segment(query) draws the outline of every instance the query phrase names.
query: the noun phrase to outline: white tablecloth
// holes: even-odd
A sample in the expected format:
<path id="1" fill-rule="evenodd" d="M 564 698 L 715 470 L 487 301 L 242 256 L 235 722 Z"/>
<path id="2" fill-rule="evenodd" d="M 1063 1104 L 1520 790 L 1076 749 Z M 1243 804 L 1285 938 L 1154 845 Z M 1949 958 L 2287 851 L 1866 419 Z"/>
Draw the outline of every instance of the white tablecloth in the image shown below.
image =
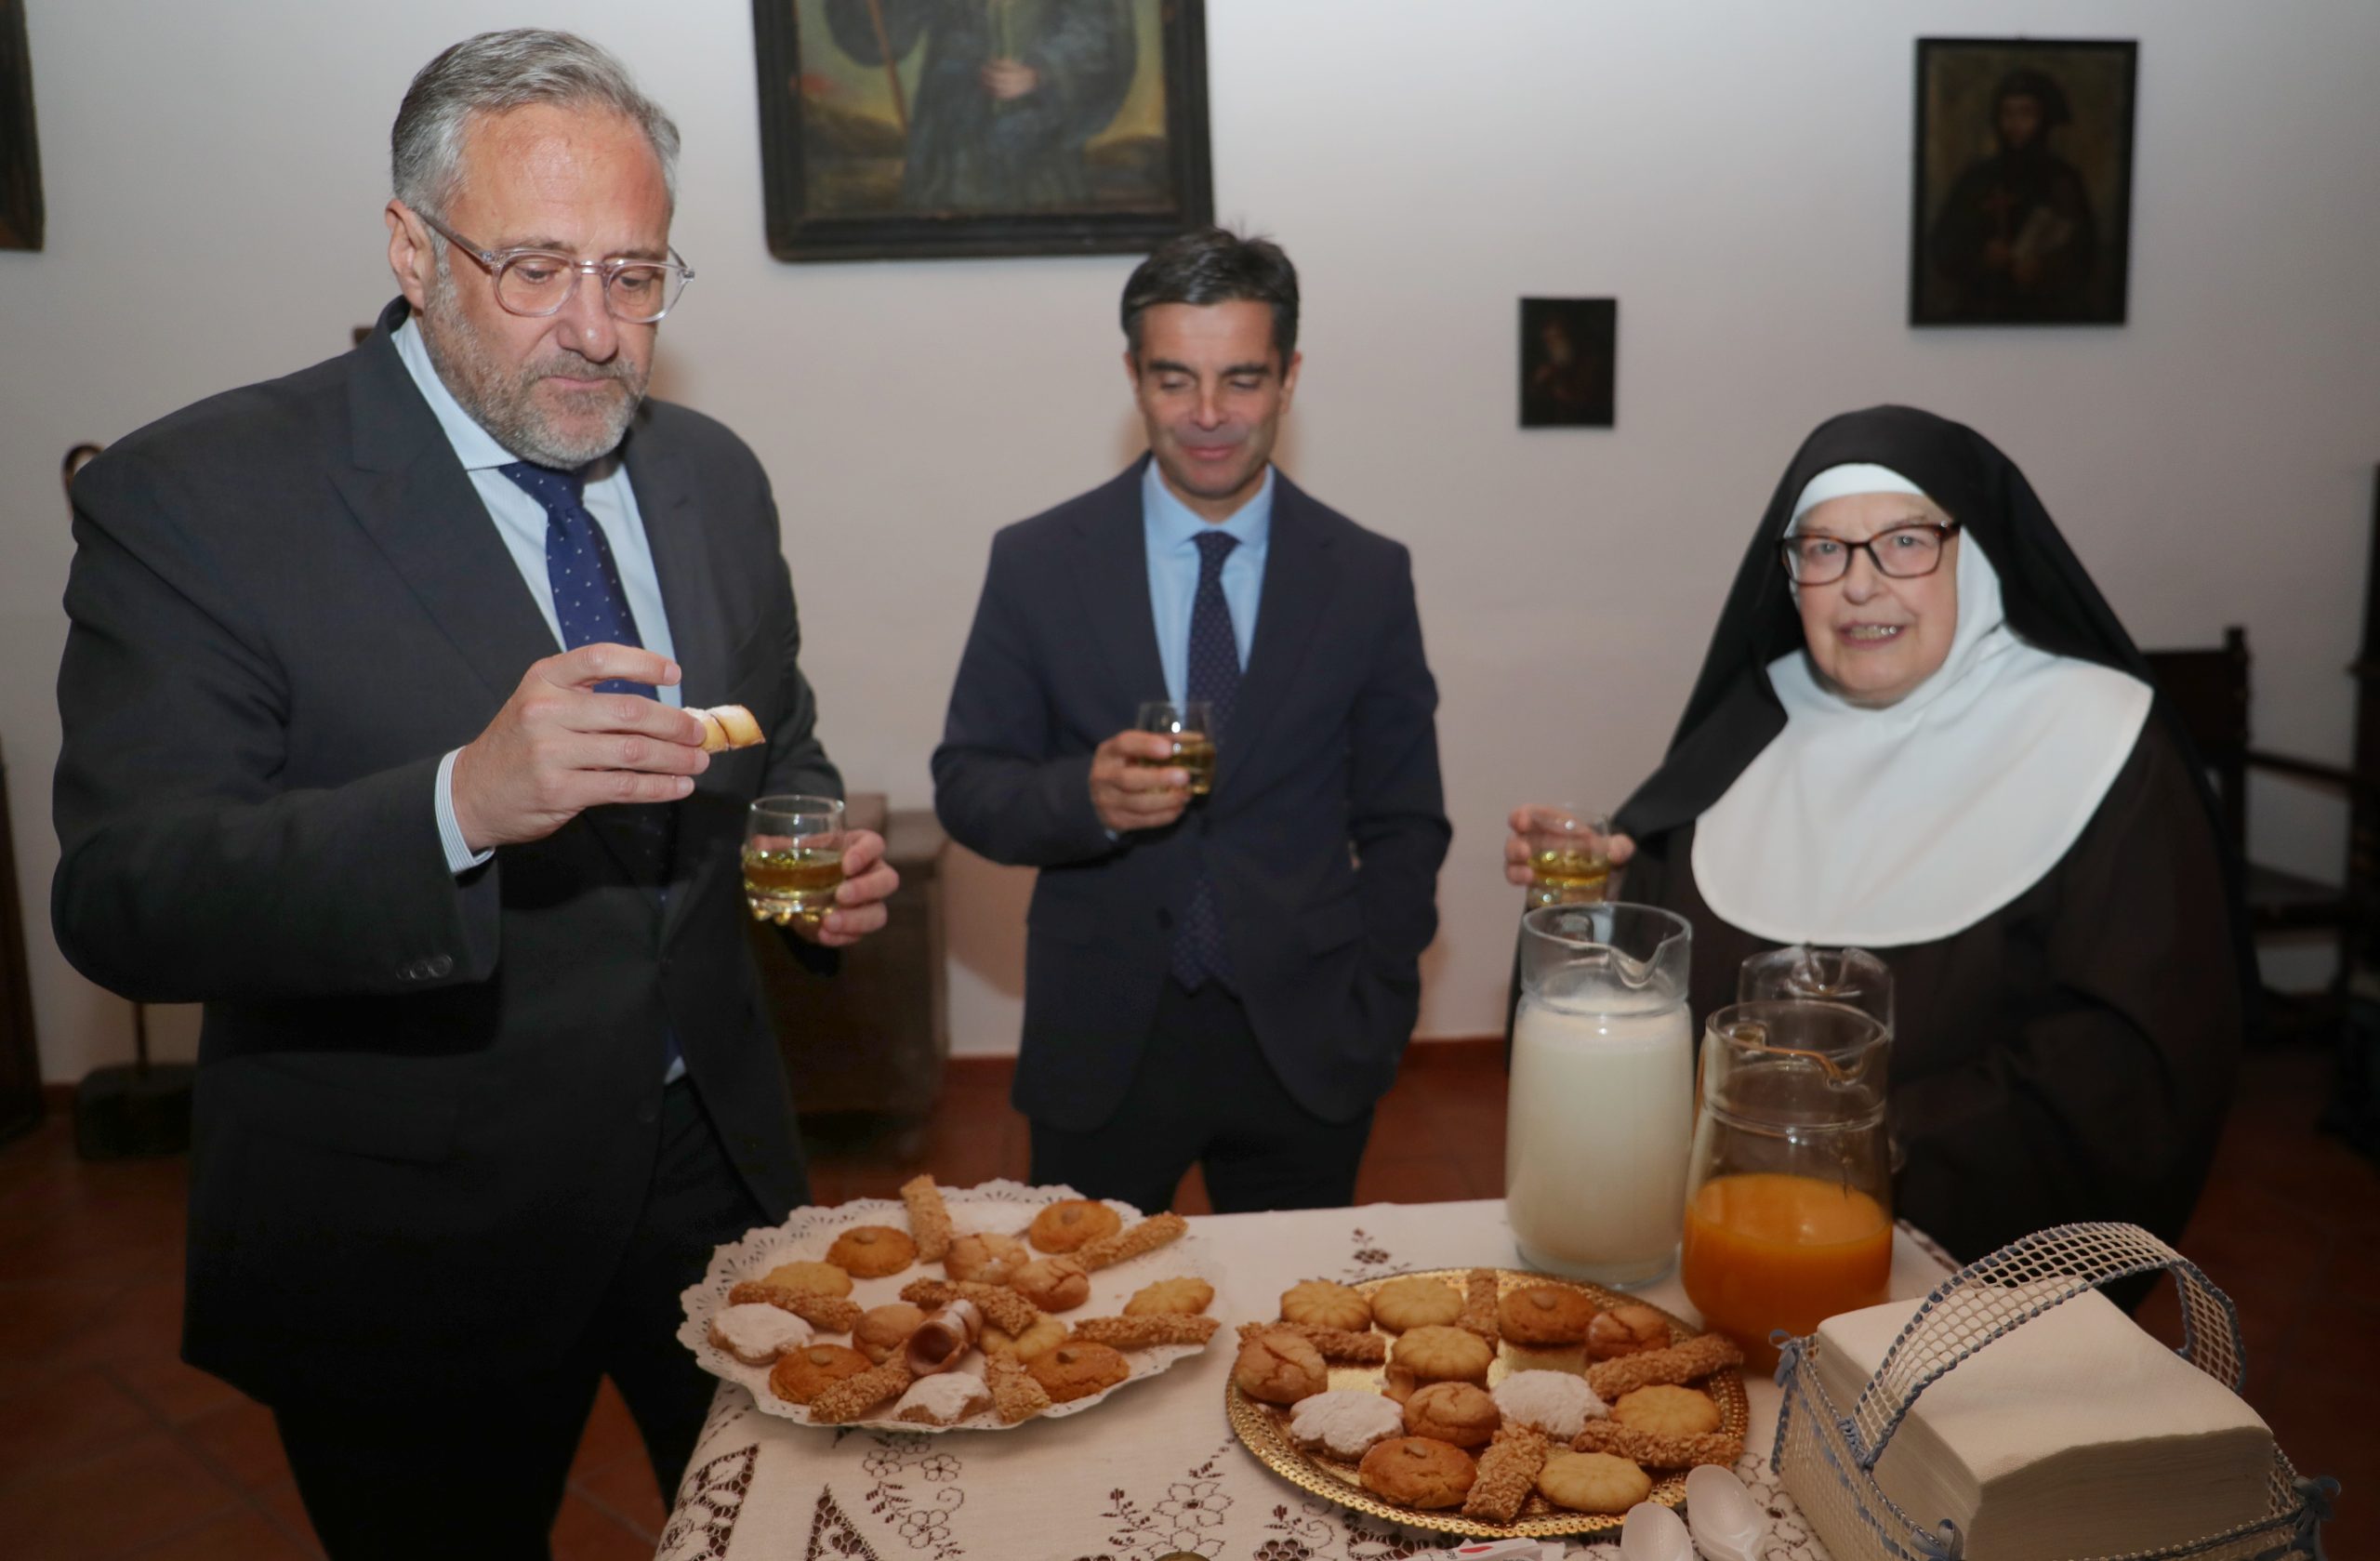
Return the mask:
<path id="1" fill-rule="evenodd" d="M 1183 1551 L 1223 1561 L 1388 1561 L 1448 1542 L 1423 1530 L 1383 1525 L 1309 1495 L 1272 1475 L 1238 1444 L 1226 1421 L 1224 1396 L 1240 1321 L 1276 1316 L 1280 1292 L 1304 1277 L 1360 1281 L 1410 1269 L 1522 1265 L 1500 1199 L 1471 1202 L 1195 1218 L 1190 1226 L 1218 1292 L 1210 1311 L 1225 1324 L 1207 1351 L 1078 1416 L 998 1432 L 909 1435 L 808 1427 L 757 1410 L 745 1388 L 722 1383 L 657 1554 L 666 1561 L 1147 1561 Z M 1767 1468 L 1780 1392 L 1766 1377 L 1748 1377 L 1752 1432 L 1739 1472 L 1776 1515 L 1768 1561 L 1827 1561 Z M 1922 1297 L 1946 1274 L 1941 1260 L 1904 1229 L 1896 1237 L 1892 1294 Z M 1642 1292 L 1648 1301 L 1689 1318 L 1696 1316 L 1674 1277 Z M 1617 1555 L 1616 1548 L 1577 1546 L 1580 1555 Z"/>

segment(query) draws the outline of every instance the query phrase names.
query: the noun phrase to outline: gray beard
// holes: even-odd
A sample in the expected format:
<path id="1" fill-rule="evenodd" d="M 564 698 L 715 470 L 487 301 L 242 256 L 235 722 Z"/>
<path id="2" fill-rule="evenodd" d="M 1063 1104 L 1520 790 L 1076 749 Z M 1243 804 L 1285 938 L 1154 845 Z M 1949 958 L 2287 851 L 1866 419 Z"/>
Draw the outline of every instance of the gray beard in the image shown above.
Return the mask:
<path id="1" fill-rule="evenodd" d="M 423 338 L 441 378 L 464 410 L 507 450 L 532 463 L 564 470 L 579 469 L 616 450 L 644 394 L 646 377 L 622 356 L 600 364 L 564 348 L 535 363 L 509 370 L 496 364 L 485 342 L 456 303 L 454 282 L 443 243 L 421 323 Z M 575 435 L 556 426 L 534 398 L 538 382 L 556 375 L 614 380 L 628 390 L 624 398 L 601 390 L 572 394 L 567 400 L 599 407 L 605 417 L 593 432 Z"/>

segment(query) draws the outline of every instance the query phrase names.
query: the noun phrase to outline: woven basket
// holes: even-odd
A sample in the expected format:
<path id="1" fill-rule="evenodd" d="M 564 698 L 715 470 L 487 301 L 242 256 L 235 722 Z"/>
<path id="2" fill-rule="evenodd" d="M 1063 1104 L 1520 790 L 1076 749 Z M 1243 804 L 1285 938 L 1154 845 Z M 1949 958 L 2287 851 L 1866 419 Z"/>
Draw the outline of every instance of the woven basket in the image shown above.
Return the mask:
<path id="1" fill-rule="evenodd" d="M 1831 1400 L 1818 1381 L 1815 1338 L 1779 1337 L 1778 1382 L 1785 1392 L 1771 1465 L 1840 1561 L 1964 1561 L 1964 1538 L 1949 1519 L 1928 1530 L 1887 1499 L 1871 1473 L 1905 1416 L 1924 1389 L 1991 1343 L 2078 1294 L 2122 1277 L 2169 1271 L 2179 1285 L 2184 1324 L 2183 1357 L 2236 1394 L 2243 1378 L 2243 1355 L 2235 1308 L 2195 1265 L 2144 1229 L 2121 1224 L 2076 1224 L 2043 1231 L 2003 1248 L 1953 1275 L 1932 1293 L 1896 1340 L 1855 1404 L 1845 1409 Z M 2179 1544 L 2072 1561 L 2321 1561 L 2319 1530 L 2338 1488 L 2334 1480 L 2302 1478 L 2277 1448 L 2264 1512 L 2232 1528 Z"/>

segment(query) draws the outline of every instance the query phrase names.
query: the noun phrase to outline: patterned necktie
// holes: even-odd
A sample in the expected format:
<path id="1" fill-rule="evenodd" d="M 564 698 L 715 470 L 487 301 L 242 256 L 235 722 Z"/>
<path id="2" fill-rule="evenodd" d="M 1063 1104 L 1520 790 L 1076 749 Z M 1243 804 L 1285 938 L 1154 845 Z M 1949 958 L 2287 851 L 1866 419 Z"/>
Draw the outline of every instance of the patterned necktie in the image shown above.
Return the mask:
<path id="1" fill-rule="evenodd" d="M 583 505 L 583 474 L 518 461 L 496 469 L 541 504 L 548 515 L 546 558 L 556 615 L 566 650 L 600 642 L 643 647 L 622 580 L 602 525 Z M 626 850 L 634 880 L 666 902 L 677 814 L 671 805 L 619 806 L 609 810 L 628 827 L 613 832 L 614 841 Z M 654 685 L 610 678 L 593 685 L 594 691 L 657 696 Z M 664 1070 L 674 1072 L 682 1053 L 673 1029 L 664 1026 Z"/>
<path id="2" fill-rule="evenodd" d="M 1222 568 L 1238 539 L 1223 532 L 1209 530 L 1194 538 L 1200 554 L 1200 572 L 1192 608 L 1188 645 L 1186 699 L 1210 704 L 1210 734 L 1220 737 L 1235 704 L 1241 678 L 1236 636 L 1222 584 Z M 1234 978 L 1212 881 L 1204 866 L 1203 840 L 1198 876 L 1175 931 L 1171 953 L 1172 974 L 1186 988 L 1195 990 L 1210 977 L 1229 987 Z"/>
<path id="3" fill-rule="evenodd" d="M 582 503 L 583 475 L 517 461 L 496 469 L 540 503 L 548 514 L 546 558 L 556 615 L 566 650 L 600 642 L 643 647 L 622 580 L 602 527 Z M 659 892 L 666 884 L 674 838 L 675 810 L 666 804 L 615 809 L 631 827 L 615 836 L 630 848 L 634 876 L 645 886 Z M 658 696 L 654 684 L 608 678 L 593 685 L 595 692 Z"/>

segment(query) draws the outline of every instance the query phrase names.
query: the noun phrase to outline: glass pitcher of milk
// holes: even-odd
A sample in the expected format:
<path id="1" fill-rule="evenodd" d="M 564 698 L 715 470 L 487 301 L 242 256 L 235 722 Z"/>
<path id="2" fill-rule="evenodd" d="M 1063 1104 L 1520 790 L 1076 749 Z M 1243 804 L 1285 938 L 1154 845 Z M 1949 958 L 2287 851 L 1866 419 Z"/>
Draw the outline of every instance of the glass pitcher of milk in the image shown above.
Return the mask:
<path id="1" fill-rule="evenodd" d="M 1682 918 L 1649 906 L 1607 903 L 1540 907 L 1524 915 L 1521 933 L 1522 995 L 1514 1024 L 1508 1104 L 1506 1198 L 1509 1222 L 1524 1261 L 1538 1270 L 1612 1285 L 1647 1284 L 1670 1270 L 1680 1238 L 1689 1144 L 1693 1127 L 1693 1038 L 1687 1001 L 1691 929 Z"/>

